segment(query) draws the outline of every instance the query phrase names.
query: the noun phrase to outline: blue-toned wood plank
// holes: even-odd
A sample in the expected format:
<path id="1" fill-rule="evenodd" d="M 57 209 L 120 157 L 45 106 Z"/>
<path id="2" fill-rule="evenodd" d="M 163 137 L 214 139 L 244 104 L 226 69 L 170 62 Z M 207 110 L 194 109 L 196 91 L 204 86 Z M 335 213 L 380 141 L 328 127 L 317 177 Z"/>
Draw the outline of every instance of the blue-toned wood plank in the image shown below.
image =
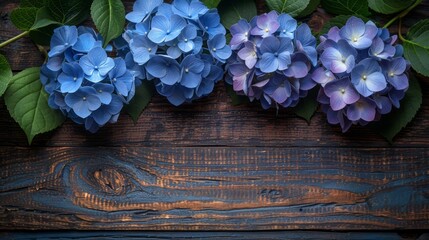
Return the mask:
<path id="1" fill-rule="evenodd" d="M 390 148 L 368 149 L 338 148 L 224 148 L 217 147 L 161 148 L 18 148 L 8 147 L 0 149 L 0 226 L 2 230 L 18 229 L 90 229 L 167 230 L 264 230 L 287 229 L 322 229 L 347 230 L 382 229 L 386 230 L 405 229 L 429 229 L 429 149 L 413 148 L 394 149 Z"/>
<path id="2" fill-rule="evenodd" d="M 419 238 L 420 233 L 410 232 L 400 234 L 393 232 L 333 232 L 311 231 L 284 231 L 244 232 L 144 232 L 122 231 L 105 231 L 89 232 L 85 231 L 81 232 L 65 232 L 10 232 L 0 233 L 0 238 L 19 240 L 28 239 L 46 240 L 55 239 L 103 239 L 107 240 L 114 239 L 150 239 L 154 240 L 185 239 L 199 239 L 222 240 L 232 239 L 237 240 L 282 240 L 286 239 L 291 240 L 308 240 L 312 239 L 317 240 L 369 240 L 408 240 L 412 239 L 425 240 L 423 235 Z"/>

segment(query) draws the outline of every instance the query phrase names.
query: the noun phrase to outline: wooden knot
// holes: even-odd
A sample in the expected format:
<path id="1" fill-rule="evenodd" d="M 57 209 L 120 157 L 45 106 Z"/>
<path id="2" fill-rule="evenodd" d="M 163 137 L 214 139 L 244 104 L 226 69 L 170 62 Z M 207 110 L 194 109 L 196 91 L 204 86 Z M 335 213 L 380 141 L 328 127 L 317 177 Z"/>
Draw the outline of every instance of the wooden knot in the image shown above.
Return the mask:
<path id="1" fill-rule="evenodd" d="M 94 171 L 92 175 L 93 187 L 98 190 L 105 193 L 115 195 L 125 195 L 130 184 L 127 178 L 119 171 L 109 167 L 103 169 L 101 168 Z"/>

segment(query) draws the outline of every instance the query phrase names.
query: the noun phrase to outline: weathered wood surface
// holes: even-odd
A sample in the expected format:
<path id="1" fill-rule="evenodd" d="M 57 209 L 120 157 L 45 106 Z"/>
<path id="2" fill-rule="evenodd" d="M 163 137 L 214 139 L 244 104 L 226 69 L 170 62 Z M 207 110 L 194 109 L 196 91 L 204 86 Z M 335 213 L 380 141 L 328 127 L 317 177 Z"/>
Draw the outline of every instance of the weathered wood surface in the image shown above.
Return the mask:
<path id="1" fill-rule="evenodd" d="M 1 151 L 3 159 L 0 165 L 2 176 L 0 180 L 0 228 L 51 229 L 73 228 L 82 229 L 186 230 L 216 230 L 317 229 L 357 230 L 370 229 L 424 229 L 429 227 L 429 166 L 426 161 L 429 156 L 429 149 L 411 148 L 394 149 L 312 148 L 227 148 L 217 147 L 195 148 L 143 148 L 139 147 L 81 148 L 28 148 L 4 147 Z"/>
<path id="2" fill-rule="evenodd" d="M 199 239 L 222 240 L 227 240 L 231 239 L 238 240 L 282 240 L 286 239 L 291 240 L 311 239 L 318 240 L 375 240 L 425 240 L 429 239 L 429 235 L 421 235 L 417 232 L 403 232 L 399 233 L 387 232 L 331 232 L 309 231 L 284 231 L 262 232 L 140 232 L 126 231 L 86 232 L 57 232 L 31 232 L 9 233 L 0 233 L 0 238 L 19 240 L 24 239 L 42 239 L 46 240 L 53 239 L 103 239 L 107 240 L 114 239 L 144 239 L 159 240 L 182 239 Z"/>
<path id="3" fill-rule="evenodd" d="M 415 120 L 396 139 L 391 146 L 372 129 L 357 127 L 343 135 L 338 126 L 328 126 L 323 113 L 317 113 L 309 126 L 290 111 L 282 109 L 277 117 L 275 110 L 263 111 L 257 105 L 233 107 L 221 83 L 210 97 L 179 108 L 170 106 L 164 98 L 155 97 L 135 126 L 127 115 L 122 116 L 118 124 L 107 126 L 96 134 L 86 133 L 83 128 L 68 121 L 60 129 L 36 138 L 33 147 L 27 147 L 25 135 L 9 115 L 3 103 L 0 104 L 0 230 L 38 229 L 115 230 L 303 230 L 370 230 L 429 229 L 429 81 L 422 79 L 424 98 L 423 105 Z M 40 65 L 42 59 L 29 40 L 23 39 L 0 51 L 10 59 L 15 72 L 27 67 Z M 18 0 L 0 1 L 0 41 L 20 32 L 13 28 L 6 14 L 17 5 Z M 386 233 L 378 239 L 400 239 L 404 237 L 394 233 Z M 329 233 L 315 234 L 316 239 L 331 239 Z M 412 16 L 428 15 L 420 7 Z M 243 238 L 250 235 L 219 235 L 219 239 L 235 236 Z M 276 239 L 280 235 L 270 235 L 265 239 Z M 161 233 L 152 237 L 169 238 Z M 21 234 L 14 235 L 19 239 L 29 235 Z M 359 239 L 352 234 L 344 238 Z M 126 2 L 128 9 L 132 4 L 132 0 Z M 114 233 L 110 238 L 119 238 Z"/>

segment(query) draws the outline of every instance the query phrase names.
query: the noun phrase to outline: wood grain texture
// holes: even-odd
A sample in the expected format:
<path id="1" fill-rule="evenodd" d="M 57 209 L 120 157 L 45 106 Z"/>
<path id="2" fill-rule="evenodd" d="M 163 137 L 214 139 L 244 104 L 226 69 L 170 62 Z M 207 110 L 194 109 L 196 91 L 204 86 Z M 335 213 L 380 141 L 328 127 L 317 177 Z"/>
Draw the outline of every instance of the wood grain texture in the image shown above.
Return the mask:
<path id="1" fill-rule="evenodd" d="M 311 148 L 87 148 L 38 148 L 24 149 L 7 147 L 0 150 L 3 159 L 0 165 L 0 229 L 35 229 L 166 230 L 238 230 L 315 229 L 351 230 L 376 229 L 427 229 L 429 225 L 429 167 L 427 163 L 429 149 L 415 148 L 393 149 Z"/>
<path id="2" fill-rule="evenodd" d="M 68 121 L 59 130 L 35 138 L 34 147 L 27 147 L 24 133 L 8 114 L 4 104 L 0 103 L 0 229 L 5 231 L 42 229 L 109 230 L 190 230 L 194 231 L 265 230 L 336 230 L 340 231 L 361 230 L 429 230 L 429 99 L 429 80 L 421 78 L 424 95 L 422 107 L 414 120 L 396 139 L 391 146 L 371 128 L 354 127 L 348 134 L 341 134 L 339 127 L 327 125 L 324 114 L 317 112 L 310 125 L 294 116 L 291 110 L 265 111 L 256 105 L 233 107 L 221 82 L 209 97 L 181 107 L 172 107 L 164 98 L 156 96 L 135 126 L 129 117 L 123 115 L 118 124 L 109 125 L 95 134 L 86 133 L 82 127 Z M 416 239 L 418 235 L 409 237 L 395 233 L 321 232 L 276 232 L 250 233 L 212 232 L 214 239 L 285 239 L 300 239 L 301 233 L 312 239 Z M 42 59 L 29 39 L 23 39 L 0 51 L 10 59 L 14 71 L 41 64 Z M 19 33 L 11 24 L 7 14 L 20 0 L 0 1 L 0 41 Z M 126 236 L 130 238 L 171 239 L 170 233 L 119 233 L 105 232 L 105 237 L 115 239 Z M 413 18 L 407 24 L 428 14 L 429 0 L 425 0 L 423 6 L 412 13 Z M 26 239 L 34 233 L 0 233 L 0 238 Z M 101 235 L 87 233 L 74 232 L 60 235 L 66 239 L 80 237 L 93 238 Z M 197 233 L 179 233 L 173 237 L 185 239 Z M 55 238 L 55 233 L 41 233 L 40 238 Z M 124 0 L 127 9 L 131 8 L 133 0 Z M 318 12 L 312 23 L 317 25 L 318 17 L 324 12 Z M 195 235 L 199 238 L 209 238 L 210 234 Z M 419 240 L 428 239 L 428 234 L 420 236 Z"/>
<path id="3" fill-rule="evenodd" d="M 68 121 L 56 131 L 35 138 L 32 146 L 153 146 L 157 147 L 166 145 L 181 146 L 275 146 L 279 147 L 288 146 L 312 146 L 316 147 L 321 146 L 332 147 L 336 146 L 353 147 L 389 147 L 388 142 L 383 139 L 372 126 L 366 127 L 355 126 L 347 133 L 343 135 L 339 126 L 332 126 L 327 123 L 326 115 L 320 112 L 316 113 L 309 125 L 303 120 L 295 116 L 291 110 L 280 110 L 277 116 L 275 110 L 263 111 L 259 105 L 239 106 L 233 107 L 222 83 L 220 83 L 213 94 L 207 98 L 179 108 L 171 106 L 163 97 L 155 96 L 135 126 L 130 117 L 124 114 L 120 118 L 118 123 L 106 126 L 94 135 L 84 131 L 83 127 Z M 425 147 L 429 145 L 429 95 L 424 94 L 424 102 L 416 117 L 396 138 L 393 147 Z M 0 103 L 0 145 L 17 146 L 27 146 L 26 138 L 24 133 L 9 115 L 4 106 Z M 423 92 L 429 93 L 429 84 L 423 82 Z"/>
<path id="4" fill-rule="evenodd" d="M 106 240 L 115 239 L 144 239 L 159 240 L 182 239 L 199 239 L 222 240 L 227 240 L 231 239 L 238 240 L 282 240 L 286 239 L 291 240 L 345 240 L 375 240 L 428 240 L 427 236 L 414 232 L 403 232 L 399 233 L 389 232 L 333 232 L 311 231 L 283 231 L 261 232 L 141 232 L 125 231 L 81 232 L 57 232 L 16 232 L 0 233 L 0 238 L 19 240 L 24 239 L 42 239 L 46 240 L 53 239 L 102 239 Z"/>

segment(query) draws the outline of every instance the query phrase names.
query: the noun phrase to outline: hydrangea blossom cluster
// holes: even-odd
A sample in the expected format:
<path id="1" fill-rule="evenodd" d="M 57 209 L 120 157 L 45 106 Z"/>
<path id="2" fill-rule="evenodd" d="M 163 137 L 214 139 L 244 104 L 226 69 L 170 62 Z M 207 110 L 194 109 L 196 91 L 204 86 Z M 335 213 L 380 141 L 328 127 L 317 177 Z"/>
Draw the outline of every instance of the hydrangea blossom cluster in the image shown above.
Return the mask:
<path id="1" fill-rule="evenodd" d="M 129 23 L 121 39 L 115 40 L 115 44 L 120 50 L 120 54 L 125 60 L 129 69 L 135 72 L 136 77 L 143 80 L 153 80 L 158 92 L 169 100 L 172 104 L 177 106 L 205 96 L 212 92 L 216 82 L 223 78 L 223 70 L 222 65 L 231 56 L 231 49 L 226 43 L 225 35 L 226 31 L 224 27 L 220 22 L 220 17 L 216 9 L 209 10 L 200 0 L 174 0 L 171 4 L 165 3 L 161 0 L 137 0 L 134 5 L 133 11 L 125 15 Z"/>
<path id="2" fill-rule="evenodd" d="M 297 21 L 287 14 L 279 14 L 272 10 L 271 12 L 255 17 L 249 22 L 243 19 L 231 27 L 230 30 L 232 37 L 230 44 L 233 51 L 233 55 L 228 62 L 227 67 L 228 73 L 227 82 L 233 85 L 233 89 L 239 94 L 248 96 L 251 101 L 260 100 L 262 107 L 266 109 L 272 106 L 292 107 L 298 104 L 300 97 L 305 97 L 308 91 L 316 85 L 311 79 L 312 68 L 317 65 L 316 38 L 312 35 L 309 27 L 305 23 L 298 26 Z"/>
<path id="3" fill-rule="evenodd" d="M 365 125 L 380 118 L 382 114 L 387 114 L 392 110 L 392 106 L 398 109 L 400 105 L 399 101 L 403 98 L 409 85 L 408 77 L 406 72 L 409 67 L 408 63 L 403 57 L 403 47 L 396 43 L 397 35 L 391 36 L 387 29 L 378 29 L 372 21 L 365 23 L 359 18 L 351 17 L 341 29 L 334 27 L 325 35 L 321 37 L 321 42 L 318 48 L 320 55 L 321 66 L 314 71 L 312 79 L 322 86 L 317 99 L 322 105 L 322 109 L 327 114 L 328 122 L 332 124 L 340 124 L 344 133 L 354 124 Z"/>
<path id="4" fill-rule="evenodd" d="M 124 60 L 120 58 L 113 59 L 108 56 L 105 49 L 102 46 L 102 38 L 92 28 L 69 26 L 65 26 L 55 29 L 50 45 L 51 49 L 48 54 L 48 62 L 42 66 L 41 73 L 41 80 L 49 96 L 49 106 L 54 109 L 59 109 L 65 115 L 78 124 L 84 124 L 86 129 L 91 132 L 95 132 L 101 127 L 109 122 L 112 123 L 116 122 L 118 118 L 123 105 L 129 102 L 134 95 L 135 91 L 135 79 L 132 73 L 126 68 L 126 64 Z"/>

